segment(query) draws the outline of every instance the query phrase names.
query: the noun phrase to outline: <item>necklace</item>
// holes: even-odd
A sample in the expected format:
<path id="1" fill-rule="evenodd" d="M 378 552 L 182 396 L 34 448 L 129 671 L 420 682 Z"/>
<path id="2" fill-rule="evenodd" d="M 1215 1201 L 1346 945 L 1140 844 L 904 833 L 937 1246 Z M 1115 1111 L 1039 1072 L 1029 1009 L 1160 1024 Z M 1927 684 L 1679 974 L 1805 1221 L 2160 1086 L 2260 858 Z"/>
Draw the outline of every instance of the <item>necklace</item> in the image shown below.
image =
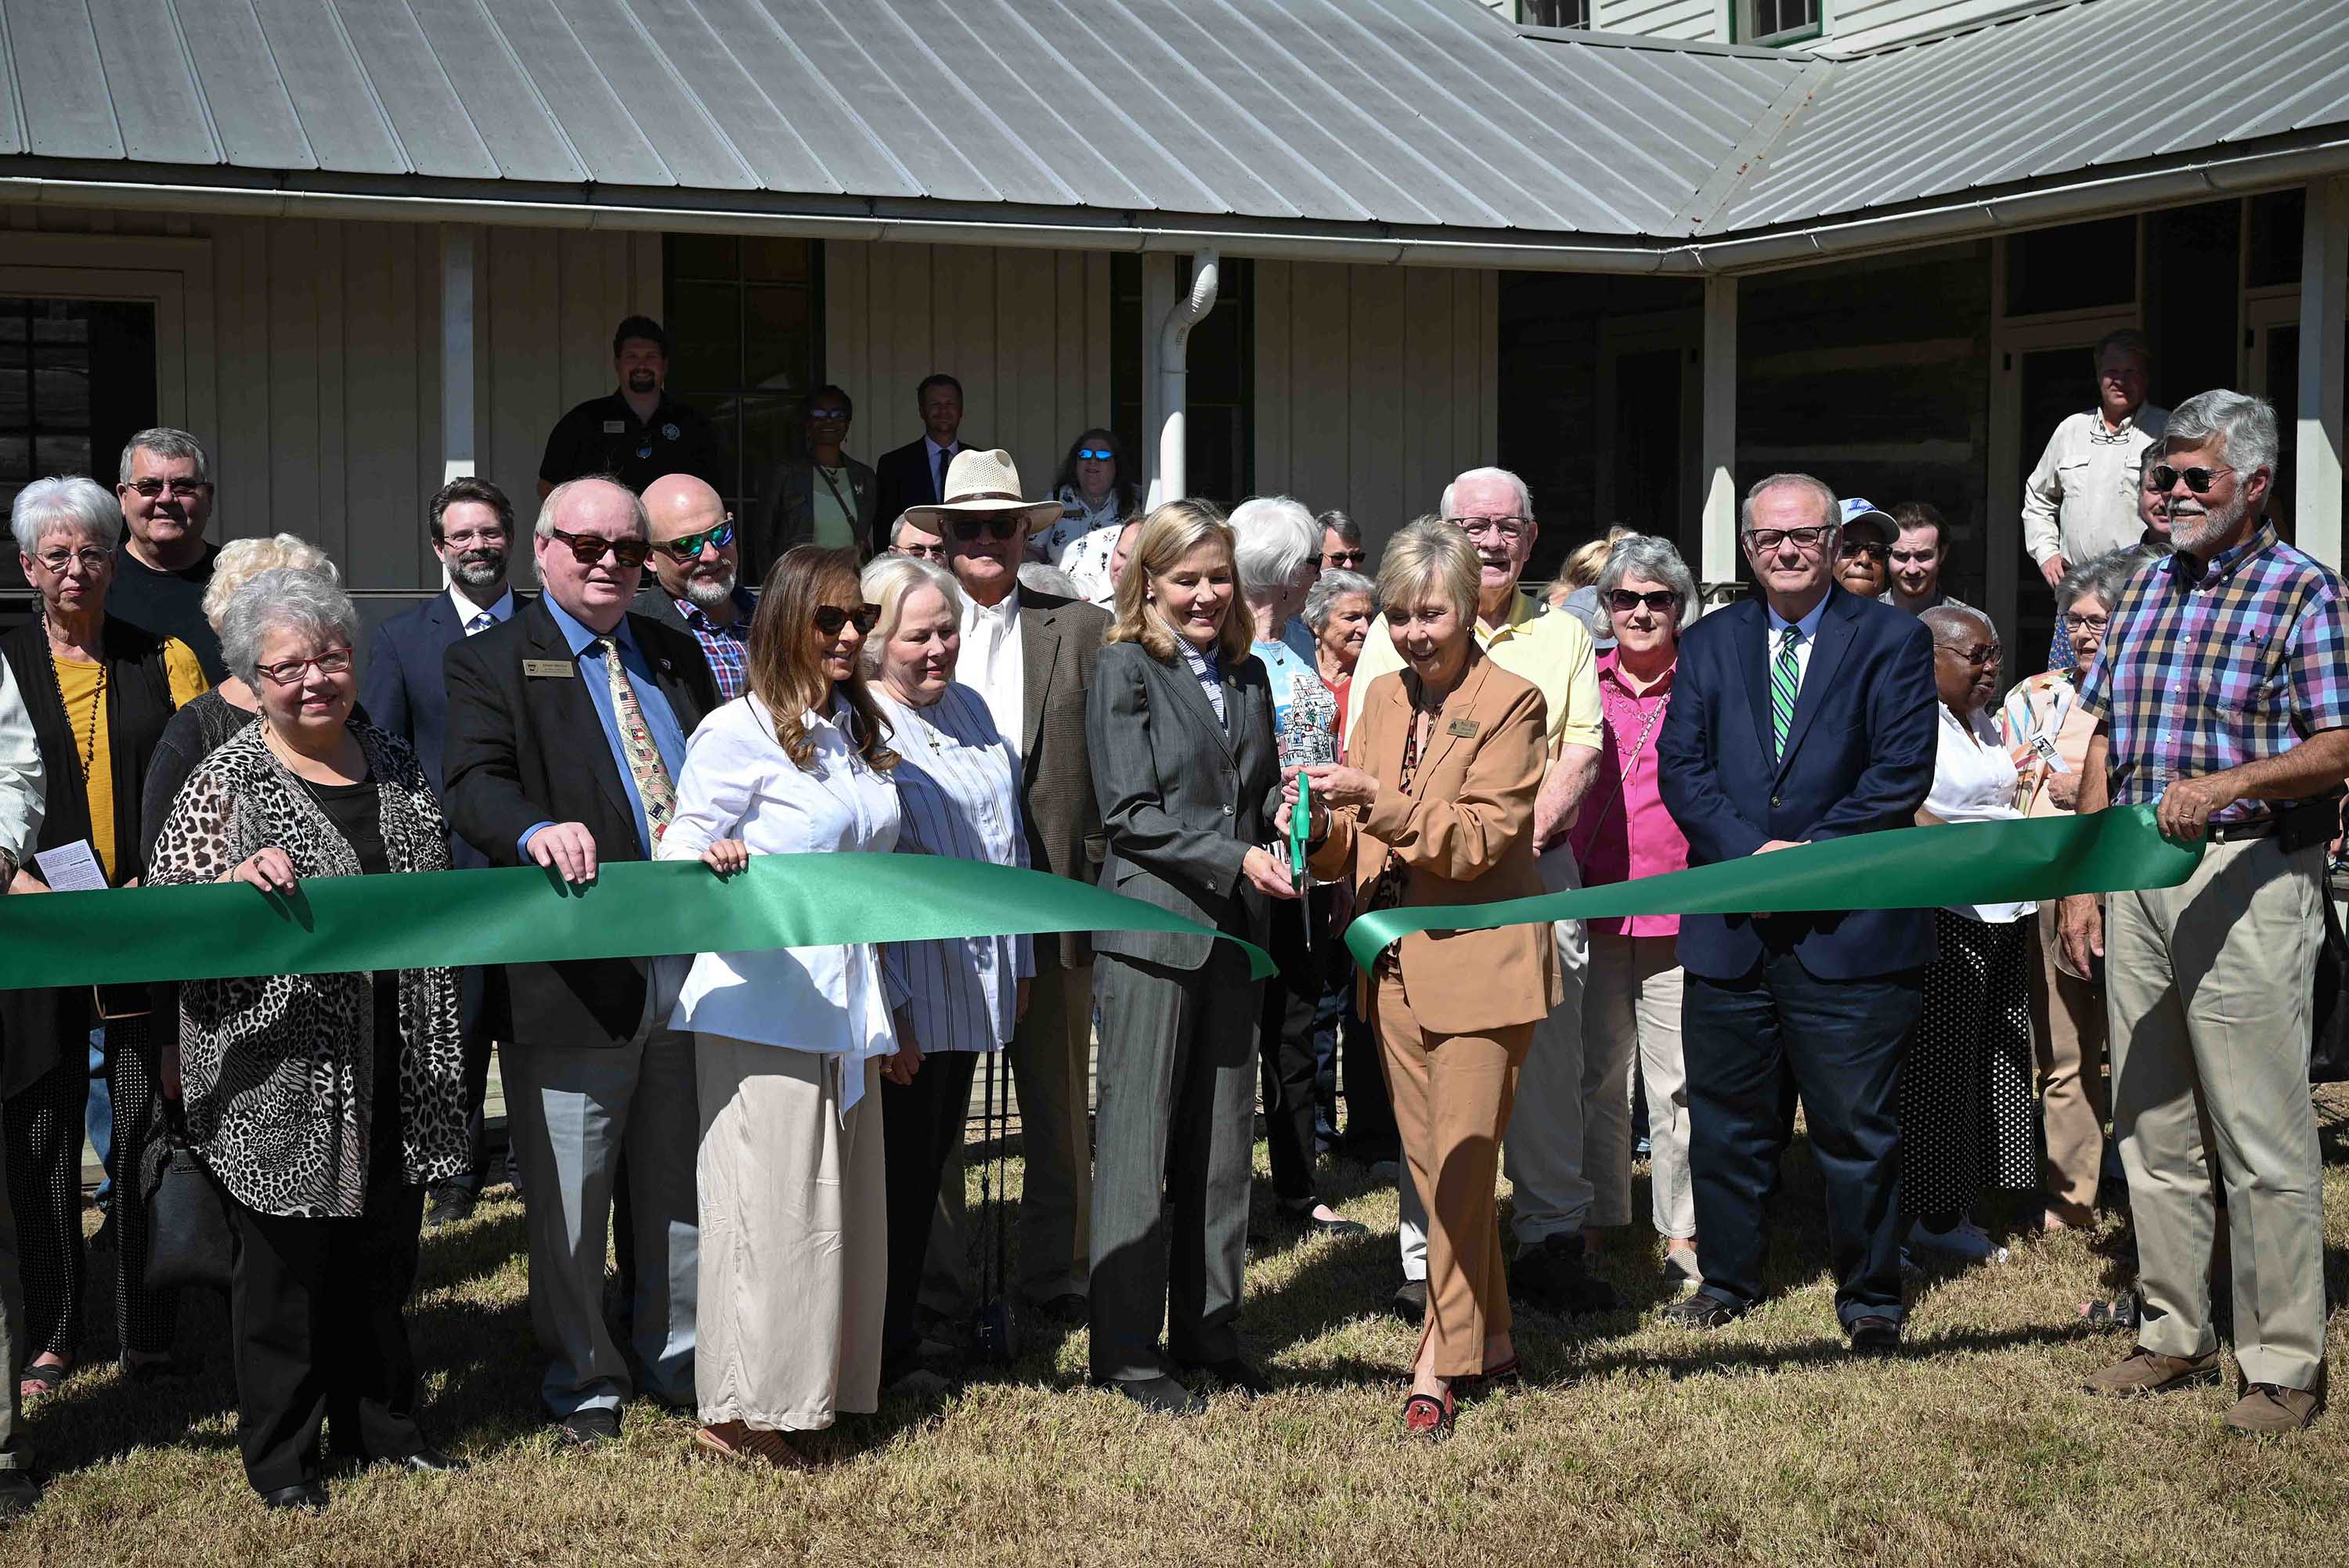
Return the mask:
<path id="1" fill-rule="evenodd" d="M 73 713 L 67 706 L 57 654 L 55 634 L 44 608 L 42 617 L 45 634 L 49 636 L 52 647 L 49 663 L 50 671 L 61 708 L 67 711 L 69 727 L 73 729 L 82 784 L 87 792 L 95 759 L 99 716 L 103 708 L 108 671 L 103 660 L 93 660 L 98 673 L 91 697 L 86 740 L 81 729 L 73 725 Z"/>

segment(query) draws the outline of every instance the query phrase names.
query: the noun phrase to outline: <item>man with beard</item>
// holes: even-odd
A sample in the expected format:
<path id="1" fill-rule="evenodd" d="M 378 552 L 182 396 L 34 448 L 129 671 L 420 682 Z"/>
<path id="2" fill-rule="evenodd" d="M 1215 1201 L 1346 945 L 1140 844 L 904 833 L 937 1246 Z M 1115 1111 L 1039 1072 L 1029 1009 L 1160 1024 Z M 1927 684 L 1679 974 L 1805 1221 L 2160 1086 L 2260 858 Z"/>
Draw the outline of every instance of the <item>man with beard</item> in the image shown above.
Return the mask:
<path id="1" fill-rule="evenodd" d="M 429 509 L 429 536 L 450 585 L 444 593 L 386 620 L 376 630 L 362 673 L 360 699 L 370 721 L 409 742 L 437 795 L 442 789 L 448 697 L 442 666 L 448 648 L 512 617 L 518 604 L 507 579 L 513 523 L 512 504 L 501 489 L 486 480 L 468 476 L 451 480 L 434 496 Z M 426 1224 L 434 1227 L 470 1217 L 485 1180 L 488 1154 L 483 1109 L 488 1063 L 506 1010 L 503 970 L 493 967 L 461 971 L 460 1020 L 465 1053 L 467 1124 L 473 1159 L 466 1173 L 437 1186 L 427 1195 Z M 451 834 L 451 865 L 480 868 L 492 863 L 481 851 Z"/>
<path id="2" fill-rule="evenodd" d="M 721 701 L 731 701 L 747 688 L 748 638 L 756 595 L 738 585 L 739 551 L 735 521 L 713 489 L 692 476 L 679 474 L 657 480 L 642 496 L 650 519 L 655 579 L 640 589 L 634 610 L 690 633 L 702 648 Z"/>
<path id="3" fill-rule="evenodd" d="M 206 453 L 195 437 L 183 430 L 160 427 L 138 432 L 125 446 L 119 459 L 117 490 L 127 531 L 117 552 L 114 581 L 108 596 L 108 615 L 160 636 L 179 639 L 195 653 L 208 679 L 217 686 L 227 675 L 218 639 L 201 606 L 219 549 L 204 540 L 214 496 Z"/>
<path id="4" fill-rule="evenodd" d="M 659 324 L 643 315 L 629 315 L 619 324 L 612 343 L 618 388 L 612 394 L 581 403 L 567 412 L 550 432 L 537 484 L 542 500 L 555 485 L 581 477 L 608 476 L 639 494 L 657 479 L 671 473 L 691 473 L 716 488 L 725 485 L 728 470 L 723 446 L 714 428 L 696 410 L 667 398 L 664 388 L 668 369 L 668 342 Z"/>
<path id="5" fill-rule="evenodd" d="M 2235 1351 L 2244 1388 L 2224 1424 L 2238 1434 L 2282 1433 L 2305 1428 L 2324 1407 L 2326 1311 L 2321 1150 L 2307 1084 L 2312 1044 L 2308 984 L 2320 939 L 2326 843 L 2337 833 L 2342 784 L 2349 770 L 2349 624 L 2337 576 L 2281 539 L 2264 514 L 2279 451 L 2276 415 L 2265 400 L 2222 389 L 2188 399 L 2170 416 L 2150 480 L 2164 496 L 2175 553 L 2137 573 L 2122 593 L 2077 703 L 2099 720 L 2084 759 L 2076 810 L 2152 804 L 2165 836 L 2209 845 L 2186 884 L 2172 889 L 2066 898 L 2061 918 L 2066 956 L 2080 974 L 2105 956 L 2114 1114 L 2140 1256 L 2138 1341 L 2128 1357 L 2087 1380 L 2091 1393 L 2139 1397 L 2219 1380 L 2222 1373 L 2208 1276 L 2218 1210 L 2200 1123 L 2207 1117 L 2230 1229 Z"/>

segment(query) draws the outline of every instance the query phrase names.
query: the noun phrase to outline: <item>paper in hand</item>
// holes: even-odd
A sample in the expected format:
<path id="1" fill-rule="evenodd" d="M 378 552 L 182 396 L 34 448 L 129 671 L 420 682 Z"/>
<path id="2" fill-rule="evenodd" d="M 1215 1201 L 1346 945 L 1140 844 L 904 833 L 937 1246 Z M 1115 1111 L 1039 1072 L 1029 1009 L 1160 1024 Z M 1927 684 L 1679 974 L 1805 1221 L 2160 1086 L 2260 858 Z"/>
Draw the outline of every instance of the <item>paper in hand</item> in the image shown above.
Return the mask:
<path id="1" fill-rule="evenodd" d="M 88 839 L 81 839 L 58 848 L 36 852 L 35 858 L 43 880 L 53 892 L 102 891 L 109 884 Z"/>

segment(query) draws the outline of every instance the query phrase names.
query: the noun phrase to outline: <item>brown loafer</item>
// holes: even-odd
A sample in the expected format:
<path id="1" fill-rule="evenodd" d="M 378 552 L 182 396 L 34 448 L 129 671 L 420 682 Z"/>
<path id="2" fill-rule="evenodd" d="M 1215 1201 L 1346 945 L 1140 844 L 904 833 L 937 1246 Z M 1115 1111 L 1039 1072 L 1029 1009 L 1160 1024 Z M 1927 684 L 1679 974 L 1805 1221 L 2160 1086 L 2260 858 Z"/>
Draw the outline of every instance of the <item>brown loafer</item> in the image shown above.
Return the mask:
<path id="1" fill-rule="evenodd" d="M 2299 1431 L 2308 1427 L 2325 1408 L 2324 1380 L 2321 1372 L 2315 1387 L 2305 1390 L 2264 1383 L 2250 1384 L 2241 1398 L 2228 1411 L 2223 1423 L 2230 1431 L 2245 1436 L 2275 1436 Z"/>
<path id="2" fill-rule="evenodd" d="M 731 1421 L 701 1428 L 695 1433 L 695 1444 L 705 1451 L 741 1462 L 783 1470 L 807 1471 L 813 1467 L 780 1431 L 751 1429 L 740 1422 Z"/>
<path id="3" fill-rule="evenodd" d="M 2194 1357 L 2177 1357 L 2158 1353 L 2139 1346 L 2119 1363 L 2090 1376 L 2083 1386 L 2091 1394 L 2119 1398 L 2147 1397 L 2184 1387 L 2215 1384 L 2220 1377 L 2220 1357 L 2216 1351 Z"/>

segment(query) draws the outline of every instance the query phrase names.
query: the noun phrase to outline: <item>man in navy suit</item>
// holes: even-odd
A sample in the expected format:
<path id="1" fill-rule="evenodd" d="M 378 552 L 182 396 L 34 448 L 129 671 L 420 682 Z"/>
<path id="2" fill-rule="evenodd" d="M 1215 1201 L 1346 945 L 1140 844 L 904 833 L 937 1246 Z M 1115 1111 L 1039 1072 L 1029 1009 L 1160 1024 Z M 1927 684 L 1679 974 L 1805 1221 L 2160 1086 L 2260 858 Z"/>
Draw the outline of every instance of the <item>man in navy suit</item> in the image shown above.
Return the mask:
<path id="1" fill-rule="evenodd" d="M 944 501 L 947 472 L 955 457 L 970 447 L 957 436 L 963 414 L 963 393 L 959 381 L 950 374 L 934 373 L 918 383 L 916 397 L 925 433 L 912 441 L 881 454 L 874 462 L 876 493 L 869 552 L 877 555 L 890 549 L 892 528 L 905 510 L 914 506 L 934 507 Z"/>
<path id="2" fill-rule="evenodd" d="M 384 622 L 376 630 L 362 673 L 361 700 L 371 720 L 411 744 L 436 794 L 442 790 L 447 696 L 442 661 L 449 646 L 512 618 L 517 601 L 508 583 L 508 562 L 513 533 L 512 504 L 496 485 L 468 476 L 449 481 L 432 499 L 428 518 L 431 542 L 450 583 L 447 591 Z M 503 969 L 474 967 L 462 972 L 461 1009 L 469 1129 L 473 1158 L 467 1173 L 434 1187 L 428 1197 L 426 1224 L 435 1226 L 469 1217 L 484 1181 L 487 1155 L 483 1109 L 489 1061 L 504 1004 Z M 490 860 L 452 833 L 451 863 L 459 867 L 487 867 Z"/>
<path id="3" fill-rule="evenodd" d="M 1830 913 L 1683 916 L 1677 947 L 1686 975 L 1682 1026 L 1692 1125 L 1690 1156 L 1704 1284 L 1664 1312 L 1683 1327 L 1719 1327 L 1759 1303 L 1766 1242 L 1763 1209 L 1788 1135 L 1781 1088 L 1790 1075 L 1806 1105 L 1810 1139 L 1826 1183 L 1838 1315 L 1857 1351 L 1897 1348 L 1904 1314 L 1899 1270 L 1899 1075 L 1906 1037 L 1920 1012 L 1922 972 L 1936 954 L 1931 913 L 1925 910 L 1868 910 Z M 1661 799 L 1689 841 L 1692 865 L 1715 863 L 1850 834 L 1910 826 L 1931 785 L 1938 743 L 1931 634 L 1914 618 L 1835 585 L 1839 506 L 1828 486 L 1806 475 L 1779 474 L 1754 485 L 1741 509 L 1741 541 L 1760 593 L 1702 619 L 1682 634 L 1671 702 L 1656 741 Z"/>

